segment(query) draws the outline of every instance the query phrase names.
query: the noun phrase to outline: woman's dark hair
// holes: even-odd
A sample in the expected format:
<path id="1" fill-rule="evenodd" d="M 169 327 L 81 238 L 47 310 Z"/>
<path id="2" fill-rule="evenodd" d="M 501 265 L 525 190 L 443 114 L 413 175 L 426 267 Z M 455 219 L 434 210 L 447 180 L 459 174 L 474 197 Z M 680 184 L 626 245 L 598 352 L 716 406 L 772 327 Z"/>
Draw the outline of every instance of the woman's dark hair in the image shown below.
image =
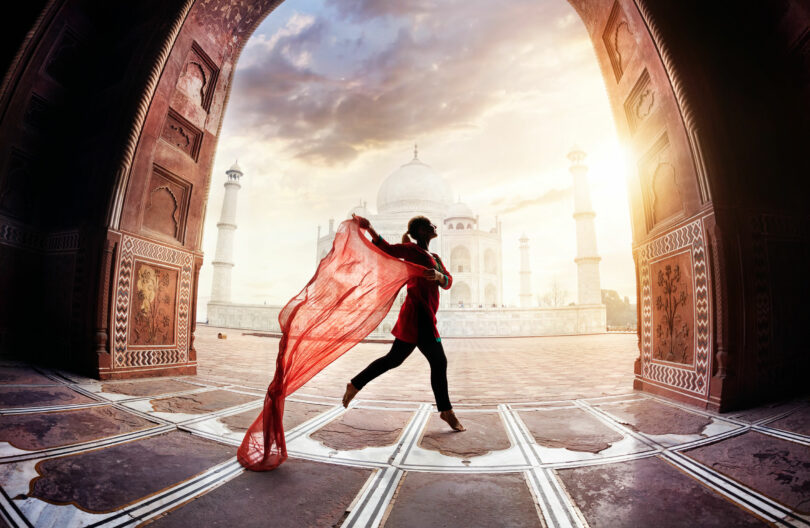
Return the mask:
<path id="1" fill-rule="evenodd" d="M 417 239 L 416 234 L 421 226 L 429 227 L 431 225 L 431 221 L 427 217 L 423 216 L 415 216 L 409 220 L 407 232 L 403 235 L 402 239 L 402 243 L 406 243 L 410 242 L 409 236 L 415 240 Z"/>

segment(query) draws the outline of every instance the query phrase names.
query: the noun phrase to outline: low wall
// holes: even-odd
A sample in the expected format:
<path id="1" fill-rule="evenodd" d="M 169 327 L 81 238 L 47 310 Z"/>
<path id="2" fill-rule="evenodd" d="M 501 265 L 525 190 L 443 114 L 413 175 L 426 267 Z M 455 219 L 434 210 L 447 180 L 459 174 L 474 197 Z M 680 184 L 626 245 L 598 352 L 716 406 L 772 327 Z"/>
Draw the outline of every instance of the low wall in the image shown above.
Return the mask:
<path id="1" fill-rule="evenodd" d="M 606 331 L 606 313 L 604 304 L 547 308 L 440 309 L 437 315 L 439 333 L 444 337 L 519 337 L 600 333 Z M 282 307 L 274 305 L 212 303 L 208 304 L 208 325 L 221 327 L 272 332 L 279 332 L 278 315 Z M 374 339 L 389 337 L 399 312 L 394 308 L 371 335 Z"/>

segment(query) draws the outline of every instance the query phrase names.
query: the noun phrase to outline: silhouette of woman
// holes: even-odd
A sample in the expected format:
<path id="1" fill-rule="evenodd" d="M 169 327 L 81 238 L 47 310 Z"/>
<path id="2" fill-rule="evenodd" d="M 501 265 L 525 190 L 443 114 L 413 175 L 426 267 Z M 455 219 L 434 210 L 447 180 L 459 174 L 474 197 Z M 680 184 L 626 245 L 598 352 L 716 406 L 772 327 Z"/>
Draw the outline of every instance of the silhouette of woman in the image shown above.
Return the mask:
<path id="1" fill-rule="evenodd" d="M 428 361 L 431 371 L 431 385 L 441 418 L 457 431 L 465 430 L 455 415 L 449 399 L 446 371 L 447 361 L 436 325 L 435 315 L 439 305 L 439 286 L 448 290 L 452 283 L 452 277 L 443 265 L 438 255 L 428 251 L 429 242 L 437 236 L 436 226 L 423 216 L 417 216 L 408 221 L 408 231 L 403 235 L 401 244 L 389 244 L 373 229 L 366 218 L 352 215 L 359 227 L 369 232 L 375 245 L 390 255 L 428 268 L 421 277 L 412 278 L 407 284 L 407 297 L 401 308 L 397 322 L 392 333 L 396 338 L 389 352 L 371 363 L 348 383 L 343 398 L 344 408 L 366 384 L 385 372 L 400 365 L 417 346 Z M 417 243 L 409 241 L 410 235 Z"/>

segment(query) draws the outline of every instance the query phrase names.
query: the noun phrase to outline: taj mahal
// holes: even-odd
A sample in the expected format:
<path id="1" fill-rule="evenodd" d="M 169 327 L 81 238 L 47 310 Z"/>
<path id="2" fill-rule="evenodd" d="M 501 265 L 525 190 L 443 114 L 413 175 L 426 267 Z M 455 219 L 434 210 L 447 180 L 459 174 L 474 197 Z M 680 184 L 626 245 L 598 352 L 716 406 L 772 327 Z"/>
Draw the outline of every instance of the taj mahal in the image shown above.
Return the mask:
<path id="1" fill-rule="evenodd" d="M 439 253 L 453 276 L 453 288 L 442 294 L 437 326 L 443 337 L 473 337 L 564 335 L 605 332 L 606 328 L 606 312 L 601 300 L 598 254 L 584 152 L 575 147 L 568 155 L 574 190 L 574 217 L 576 225 L 577 255 L 572 256 L 577 265 L 577 302 L 571 306 L 539 307 L 533 301 L 529 252 L 529 237 L 525 234 L 519 239 L 521 263 L 519 277 L 513 278 L 520 281 L 520 307 L 505 307 L 503 300 L 502 221 L 495 217 L 494 225 L 487 229 L 479 224 L 479 215 L 454 195 L 450 186 L 438 171 L 419 158 L 418 147 L 414 146 L 413 159 L 393 171 L 382 183 L 377 194 L 376 212 L 371 211 L 363 200 L 347 212 L 346 219 L 355 214 L 368 218 L 379 233 L 391 243 L 399 242 L 409 219 L 418 215 L 427 216 L 436 226 L 437 236 L 430 249 Z M 208 323 L 215 326 L 274 332 L 279 332 L 277 317 L 282 306 L 234 303 L 230 297 L 230 277 L 233 266 L 233 239 L 236 228 L 236 206 L 239 181 L 244 174 L 237 163 L 228 170 L 216 249 L 211 299 L 208 305 Z M 329 219 L 327 232 L 322 233 L 319 225 L 316 246 L 316 263 L 326 256 L 332 247 L 335 234 L 335 219 Z M 393 308 L 370 338 L 389 338 L 405 295 L 404 287 Z"/>
<path id="2" fill-rule="evenodd" d="M 417 215 L 424 215 L 435 223 L 438 236 L 432 243 L 431 250 L 441 255 L 454 278 L 453 286 L 448 293 L 442 296 L 442 307 L 447 308 L 495 308 L 502 305 L 502 283 L 501 232 L 499 222 L 488 231 L 480 228 L 478 216 L 464 203 L 453 201 L 451 188 L 438 172 L 418 158 L 418 151 L 415 146 L 413 159 L 389 175 L 380 186 L 377 196 L 377 214 L 370 213 L 364 201 L 349 211 L 347 218 L 354 214 L 368 218 L 379 233 L 391 243 L 398 243 L 410 218 Z M 319 231 L 317 246 L 317 260 L 322 259 L 331 249 L 334 236 L 334 222 L 330 221 L 328 232 L 322 236 Z"/>

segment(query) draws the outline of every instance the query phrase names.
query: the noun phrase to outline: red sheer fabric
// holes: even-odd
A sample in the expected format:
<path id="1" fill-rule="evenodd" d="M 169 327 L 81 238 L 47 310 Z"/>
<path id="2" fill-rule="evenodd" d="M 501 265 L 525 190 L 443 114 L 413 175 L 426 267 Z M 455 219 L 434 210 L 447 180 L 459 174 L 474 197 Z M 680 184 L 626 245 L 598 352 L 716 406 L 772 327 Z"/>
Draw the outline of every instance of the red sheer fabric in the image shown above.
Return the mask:
<path id="1" fill-rule="evenodd" d="M 420 276 L 425 268 L 392 257 L 373 245 L 361 231 L 354 220 L 346 220 L 339 225 L 331 252 L 321 261 L 315 274 L 301 292 L 288 302 L 279 315 L 279 321 L 282 332 L 274 377 L 268 388 L 262 412 L 249 428 L 237 453 L 238 461 L 248 469 L 258 471 L 273 470 L 286 460 L 287 454 L 282 422 L 285 397 L 294 392 L 324 368 L 367 336 L 382 320 L 390 309 L 399 290 L 412 276 Z"/>

